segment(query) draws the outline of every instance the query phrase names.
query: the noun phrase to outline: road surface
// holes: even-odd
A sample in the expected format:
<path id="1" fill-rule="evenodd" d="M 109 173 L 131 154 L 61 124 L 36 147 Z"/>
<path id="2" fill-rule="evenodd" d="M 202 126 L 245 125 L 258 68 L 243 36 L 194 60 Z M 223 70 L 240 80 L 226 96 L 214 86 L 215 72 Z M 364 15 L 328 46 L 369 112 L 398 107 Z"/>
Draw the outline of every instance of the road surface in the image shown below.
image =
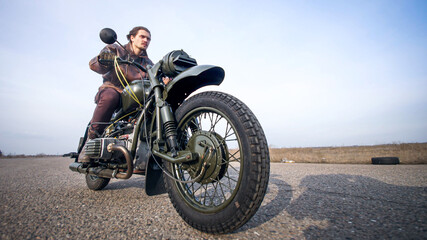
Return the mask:
<path id="1" fill-rule="evenodd" d="M 237 231 L 226 235 L 212 235 L 200 232 L 188 226 L 175 211 L 166 194 L 150 197 L 144 193 L 144 176 L 134 176 L 128 180 L 112 180 L 104 190 L 95 192 L 87 189 L 84 180 L 84 175 L 69 171 L 68 166 L 72 161 L 68 158 L 51 157 L 43 158 L 0 159 L 0 239 L 138 239 L 319 239 L 409 239 L 427 239 L 427 165 L 394 165 L 390 166 L 280 163 L 273 163 L 268 191 L 262 205 L 256 214 L 250 221 Z"/>

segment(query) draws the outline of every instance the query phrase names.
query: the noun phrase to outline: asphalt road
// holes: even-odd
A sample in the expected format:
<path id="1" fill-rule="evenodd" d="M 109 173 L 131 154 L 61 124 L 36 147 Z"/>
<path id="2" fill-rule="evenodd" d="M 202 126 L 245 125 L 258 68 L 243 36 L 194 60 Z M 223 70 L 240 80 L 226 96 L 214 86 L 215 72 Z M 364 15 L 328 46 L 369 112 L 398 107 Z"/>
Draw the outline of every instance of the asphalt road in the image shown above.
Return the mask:
<path id="1" fill-rule="evenodd" d="M 245 225 L 234 233 L 223 235 L 209 235 L 193 229 L 184 222 L 175 211 L 166 194 L 153 197 L 147 196 L 144 191 L 144 176 L 137 176 L 127 180 L 114 180 L 102 191 L 95 192 L 87 189 L 84 180 L 84 175 L 69 171 L 68 166 L 71 160 L 67 158 L 33 158 L 31 159 L 0 159 L 0 239 L 138 239 L 319 239 L 427 239 L 427 165 L 401 165 L 389 166 L 367 165 L 301 164 L 272 163 L 271 168 L 271 176 L 268 191 L 263 203 L 255 216 Z"/>

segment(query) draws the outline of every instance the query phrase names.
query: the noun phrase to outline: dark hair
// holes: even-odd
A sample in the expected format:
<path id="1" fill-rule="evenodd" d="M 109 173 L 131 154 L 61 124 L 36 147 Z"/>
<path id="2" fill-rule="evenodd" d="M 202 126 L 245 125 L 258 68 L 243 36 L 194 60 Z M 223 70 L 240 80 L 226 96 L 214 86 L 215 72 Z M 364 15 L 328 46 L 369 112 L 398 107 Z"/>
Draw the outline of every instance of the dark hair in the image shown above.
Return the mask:
<path id="1" fill-rule="evenodd" d="M 146 27 L 140 26 L 136 26 L 138 27 L 135 27 L 131 30 L 127 36 L 128 41 L 130 41 L 131 36 L 136 36 L 136 34 L 137 34 L 139 30 L 143 30 L 147 32 L 151 35 L 151 33 Z"/>

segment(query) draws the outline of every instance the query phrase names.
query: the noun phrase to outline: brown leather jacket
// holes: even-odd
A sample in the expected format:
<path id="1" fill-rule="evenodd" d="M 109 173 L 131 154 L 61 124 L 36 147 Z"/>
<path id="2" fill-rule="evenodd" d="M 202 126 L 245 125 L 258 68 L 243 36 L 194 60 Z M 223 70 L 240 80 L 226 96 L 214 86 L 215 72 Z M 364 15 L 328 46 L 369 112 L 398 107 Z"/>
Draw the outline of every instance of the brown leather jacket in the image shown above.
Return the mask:
<path id="1" fill-rule="evenodd" d="M 123 87 L 120 82 L 117 76 L 113 66 L 107 67 L 99 63 L 97 55 L 96 57 L 92 58 L 89 63 L 90 69 L 102 75 L 103 79 L 103 83 L 100 87 L 100 90 L 107 87 L 113 88 L 121 93 L 123 91 Z M 140 56 L 136 56 L 131 49 L 130 42 L 124 46 L 128 52 L 127 52 L 121 47 L 115 44 L 111 44 L 106 46 L 103 50 L 107 49 L 114 53 L 118 56 L 123 59 L 128 59 L 128 57 L 138 63 L 146 67 L 148 65 L 153 65 L 152 61 L 148 57 L 146 51 L 141 52 Z M 135 66 L 122 64 L 120 67 L 127 80 L 129 83 L 134 80 L 146 78 L 146 74 L 143 72 L 138 70 Z"/>

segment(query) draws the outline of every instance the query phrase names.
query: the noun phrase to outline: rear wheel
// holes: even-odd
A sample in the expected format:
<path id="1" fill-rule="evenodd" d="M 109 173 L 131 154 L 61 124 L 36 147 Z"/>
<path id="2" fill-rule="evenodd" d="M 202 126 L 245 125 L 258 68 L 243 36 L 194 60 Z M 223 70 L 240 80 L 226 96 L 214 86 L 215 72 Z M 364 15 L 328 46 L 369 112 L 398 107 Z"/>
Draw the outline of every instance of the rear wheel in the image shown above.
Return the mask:
<path id="1" fill-rule="evenodd" d="M 232 231 L 243 225 L 255 214 L 261 203 L 266 192 L 269 176 L 269 155 L 267 142 L 263 131 L 255 116 L 243 102 L 228 94 L 217 92 L 204 92 L 193 97 L 184 102 L 176 111 L 176 116 L 178 124 L 178 140 L 180 147 L 198 154 L 199 159 L 189 163 L 176 164 L 166 163 L 166 167 L 178 181 L 166 176 L 164 180 L 173 205 L 184 220 L 189 224 L 199 230 L 210 233 L 224 233 Z"/>
<path id="2" fill-rule="evenodd" d="M 97 190 L 101 190 L 107 186 L 110 180 L 110 178 L 104 178 L 92 175 L 86 174 L 86 182 L 89 189 L 97 191 Z"/>

